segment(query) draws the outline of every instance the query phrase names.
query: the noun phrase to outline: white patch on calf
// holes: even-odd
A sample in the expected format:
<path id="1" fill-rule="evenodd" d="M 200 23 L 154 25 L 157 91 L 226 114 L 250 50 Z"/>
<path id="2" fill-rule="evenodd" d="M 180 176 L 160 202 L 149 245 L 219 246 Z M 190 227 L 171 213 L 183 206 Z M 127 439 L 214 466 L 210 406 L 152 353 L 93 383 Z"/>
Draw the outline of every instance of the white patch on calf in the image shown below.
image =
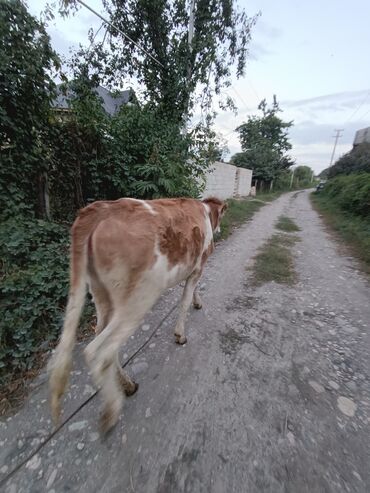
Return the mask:
<path id="1" fill-rule="evenodd" d="M 155 215 L 157 214 L 152 207 L 148 202 L 143 200 L 132 198 L 127 198 L 124 200 L 131 200 L 139 203 L 143 205 L 151 214 Z"/>
<path id="2" fill-rule="evenodd" d="M 158 245 L 158 240 L 156 240 L 154 251 L 157 259 L 153 267 L 146 273 L 144 275 L 148 280 L 153 278 L 154 282 L 158 285 L 158 282 L 163 290 L 176 285 L 183 280 L 186 279 L 191 272 L 189 272 L 189 266 L 185 264 L 177 264 L 170 269 L 168 257 L 160 252 Z"/>
<path id="3" fill-rule="evenodd" d="M 205 215 L 205 237 L 203 251 L 202 253 L 207 250 L 213 239 L 213 232 L 211 223 L 209 215 L 210 211 L 210 209 L 208 205 L 204 203 L 203 204 L 206 212 Z"/>

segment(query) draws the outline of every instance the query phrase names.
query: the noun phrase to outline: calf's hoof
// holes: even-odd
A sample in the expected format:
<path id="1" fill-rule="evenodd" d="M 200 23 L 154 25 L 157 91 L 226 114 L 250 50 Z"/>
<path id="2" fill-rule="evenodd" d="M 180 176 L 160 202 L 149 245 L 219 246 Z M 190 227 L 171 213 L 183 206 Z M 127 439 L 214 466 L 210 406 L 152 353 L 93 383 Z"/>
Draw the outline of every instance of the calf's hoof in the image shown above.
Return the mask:
<path id="1" fill-rule="evenodd" d="M 202 309 L 202 303 L 200 302 L 196 302 L 194 303 L 193 304 L 194 308 L 199 310 Z"/>
<path id="2" fill-rule="evenodd" d="M 182 345 L 186 344 L 187 340 L 186 336 L 181 336 L 177 334 L 175 334 L 175 342 L 178 344 Z"/>
<path id="3" fill-rule="evenodd" d="M 137 391 L 139 387 L 139 384 L 135 382 L 133 382 L 133 386 L 128 387 L 124 388 L 125 395 L 128 397 L 134 395 Z"/>

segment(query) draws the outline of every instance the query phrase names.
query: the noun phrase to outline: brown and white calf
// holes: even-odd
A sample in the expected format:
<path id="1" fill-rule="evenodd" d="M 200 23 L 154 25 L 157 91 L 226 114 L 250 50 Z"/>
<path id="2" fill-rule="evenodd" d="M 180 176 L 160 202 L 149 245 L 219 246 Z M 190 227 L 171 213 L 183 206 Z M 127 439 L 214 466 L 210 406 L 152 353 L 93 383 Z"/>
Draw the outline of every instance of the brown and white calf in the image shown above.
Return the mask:
<path id="1" fill-rule="evenodd" d="M 117 422 L 123 401 L 122 386 L 126 395 L 132 395 L 138 387 L 123 370 L 118 361 L 118 349 L 132 334 L 164 290 L 186 280 L 175 330 L 176 343 L 184 344 L 186 340 L 184 324 L 187 312 L 192 300 L 195 308 L 201 308 L 201 302 L 196 287 L 206 261 L 213 249 L 213 233 L 218 229 L 227 204 L 213 197 L 200 201 L 192 199 L 166 199 L 145 201 L 125 198 L 114 201 L 98 201 L 81 210 L 72 228 L 70 289 L 62 336 L 51 364 L 50 388 L 52 414 L 56 422 L 60 416 L 60 401 L 68 382 L 75 336 L 88 285 L 96 306 L 97 318 L 97 337 L 85 348 L 85 355 L 96 385 L 101 388 L 103 407 L 101 426 L 103 432 L 107 431 Z"/>

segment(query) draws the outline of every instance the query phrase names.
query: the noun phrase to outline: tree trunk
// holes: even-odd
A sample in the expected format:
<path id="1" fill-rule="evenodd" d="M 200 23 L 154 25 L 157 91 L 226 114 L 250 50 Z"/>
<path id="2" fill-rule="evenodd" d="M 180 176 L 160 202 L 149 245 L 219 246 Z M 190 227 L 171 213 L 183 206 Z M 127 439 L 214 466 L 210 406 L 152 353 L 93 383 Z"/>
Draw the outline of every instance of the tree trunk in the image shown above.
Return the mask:
<path id="1" fill-rule="evenodd" d="M 49 185 L 47 172 L 43 172 L 39 175 L 38 184 L 38 208 L 39 216 L 44 219 L 51 220 L 50 208 Z"/>

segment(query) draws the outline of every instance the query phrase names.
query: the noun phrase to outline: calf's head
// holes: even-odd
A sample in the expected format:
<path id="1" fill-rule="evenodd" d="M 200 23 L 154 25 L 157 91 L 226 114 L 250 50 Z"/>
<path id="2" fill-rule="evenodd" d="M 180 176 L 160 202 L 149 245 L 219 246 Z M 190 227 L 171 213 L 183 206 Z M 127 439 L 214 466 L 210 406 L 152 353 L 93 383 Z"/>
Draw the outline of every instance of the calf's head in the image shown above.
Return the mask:
<path id="1" fill-rule="evenodd" d="M 216 233 L 220 232 L 220 223 L 223 216 L 227 208 L 227 204 L 219 199 L 214 197 L 210 197 L 203 200 L 203 203 L 207 204 L 209 211 L 209 215 L 212 228 L 213 232 Z"/>

